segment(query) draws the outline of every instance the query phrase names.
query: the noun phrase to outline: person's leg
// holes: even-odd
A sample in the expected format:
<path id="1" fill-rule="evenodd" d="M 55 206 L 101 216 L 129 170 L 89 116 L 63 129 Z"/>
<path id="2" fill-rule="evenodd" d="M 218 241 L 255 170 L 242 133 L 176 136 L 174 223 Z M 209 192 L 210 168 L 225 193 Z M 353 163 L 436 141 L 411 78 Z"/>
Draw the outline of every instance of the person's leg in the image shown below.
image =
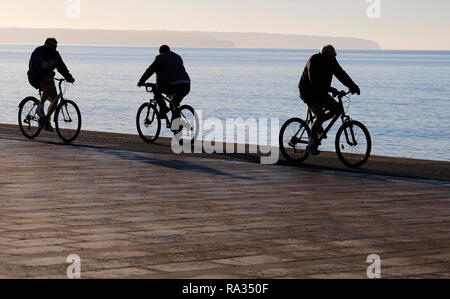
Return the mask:
<path id="1" fill-rule="evenodd" d="M 176 119 L 180 117 L 178 109 L 180 107 L 181 103 L 185 97 L 189 94 L 190 90 L 190 84 L 178 84 L 173 86 L 174 98 L 173 96 L 172 103 L 176 109 L 173 116 L 173 119 Z"/>
<path id="2" fill-rule="evenodd" d="M 311 136 L 310 136 L 308 145 L 306 149 L 306 152 L 310 154 L 317 154 L 319 153 L 317 149 L 319 145 L 319 143 L 318 139 L 319 135 L 322 130 L 322 125 L 325 120 L 325 114 L 321 105 L 317 103 L 313 103 L 308 105 L 309 108 L 314 115 L 316 117 L 311 129 Z"/>
<path id="3" fill-rule="evenodd" d="M 46 127 L 47 130 L 52 131 L 52 128 L 50 123 L 51 117 L 51 116 L 54 112 L 56 109 L 56 105 L 55 105 L 57 94 L 56 87 L 53 81 L 45 80 L 41 83 L 41 88 L 43 92 L 42 95 L 40 107 L 38 107 L 38 109 L 42 109 L 43 112 L 43 106 L 48 99 L 51 103 L 48 109 L 47 116 L 45 117 Z"/>
<path id="4" fill-rule="evenodd" d="M 325 114 L 321 105 L 320 105 L 316 103 L 309 105 L 309 108 L 316 118 L 312 126 L 311 131 L 311 135 L 316 141 L 322 129 L 322 126 L 326 118 Z"/>
<path id="5" fill-rule="evenodd" d="M 45 80 L 41 83 L 41 88 L 43 92 L 41 100 L 41 104 L 44 105 L 47 100 L 49 100 L 51 104 L 49 105 L 47 116 L 50 117 L 56 109 L 54 103 L 56 100 L 57 94 L 56 87 L 53 81 Z"/>
<path id="6" fill-rule="evenodd" d="M 329 120 L 335 117 L 336 115 L 341 113 L 339 103 L 332 97 L 328 95 L 329 96 L 323 99 L 323 103 L 324 107 L 326 107 L 327 110 L 325 114 L 325 121 Z"/>
<path id="7" fill-rule="evenodd" d="M 36 89 L 39 90 L 40 96 L 40 102 L 37 107 L 36 111 L 41 120 L 45 118 L 44 105 L 45 102 L 48 96 L 49 95 L 45 95 L 45 99 L 42 90 L 42 86 L 41 81 L 37 79 L 32 77 L 33 76 L 28 76 L 28 80 L 31 86 Z"/>
<path id="8" fill-rule="evenodd" d="M 46 100 L 53 101 L 56 96 L 56 88 L 53 82 L 46 80 L 45 80 L 41 82 L 42 97 L 41 98 L 41 104 L 45 104 Z"/>
<path id="9" fill-rule="evenodd" d="M 165 118 L 166 114 L 169 110 L 169 109 L 167 106 L 162 94 L 168 94 L 169 92 L 168 88 L 166 86 L 162 86 L 158 85 L 155 91 L 155 100 L 157 101 L 158 105 L 160 108 L 160 118 L 163 119 Z"/>
<path id="10" fill-rule="evenodd" d="M 189 94 L 190 90 L 190 84 L 176 84 L 178 85 L 174 85 L 174 94 L 173 103 L 175 107 L 179 107 L 184 98 Z"/>

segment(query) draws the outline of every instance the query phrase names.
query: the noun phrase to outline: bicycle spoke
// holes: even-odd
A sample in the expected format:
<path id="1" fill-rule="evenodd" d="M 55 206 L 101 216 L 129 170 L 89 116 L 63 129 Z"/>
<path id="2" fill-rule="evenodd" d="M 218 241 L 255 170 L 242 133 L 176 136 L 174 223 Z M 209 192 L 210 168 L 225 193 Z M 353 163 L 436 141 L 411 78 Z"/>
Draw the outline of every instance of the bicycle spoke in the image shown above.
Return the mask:
<path id="1" fill-rule="evenodd" d="M 57 132 L 61 139 L 67 142 L 72 142 L 78 135 L 80 131 L 81 125 L 81 116 L 79 111 L 76 106 L 76 104 L 70 101 L 62 103 L 58 108 L 55 120 L 57 124 Z"/>
<path id="2" fill-rule="evenodd" d="M 158 138 L 161 127 L 161 122 L 158 117 L 156 109 L 153 105 L 145 104 L 140 107 L 136 120 L 136 123 L 139 134 L 144 141 L 150 143 L 154 142 Z"/>
<path id="3" fill-rule="evenodd" d="M 39 101 L 34 98 L 28 98 L 23 101 L 19 110 L 19 125 L 20 129 L 25 137 L 29 139 L 34 139 L 40 132 L 39 119 L 36 115 L 36 109 L 38 105 Z"/>
<path id="4" fill-rule="evenodd" d="M 296 162 L 300 162 L 306 159 L 308 156 L 306 153 L 306 146 L 309 141 L 309 137 L 310 133 L 309 128 L 302 120 L 298 119 L 291 119 L 283 125 L 283 127 L 280 133 L 280 148 L 283 154 L 288 160 Z"/>
<path id="5" fill-rule="evenodd" d="M 370 136 L 366 128 L 361 124 L 357 122 L 353 121 L 343 125 L 338 132 L 337 137 L 336 144 L 336 148 L 338 156 L 344 164 L 350 167 L 359 167 L 363 165 L 367 160 L 370 155 L 371 147 L 371 143 Z"/>

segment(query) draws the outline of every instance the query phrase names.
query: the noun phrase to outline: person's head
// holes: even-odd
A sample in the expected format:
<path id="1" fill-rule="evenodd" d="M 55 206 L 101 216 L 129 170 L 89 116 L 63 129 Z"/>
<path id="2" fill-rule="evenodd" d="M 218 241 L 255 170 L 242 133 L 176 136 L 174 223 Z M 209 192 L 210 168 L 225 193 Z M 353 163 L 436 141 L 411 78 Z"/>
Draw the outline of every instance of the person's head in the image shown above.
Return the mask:
<path id="1" fill-rule="evenodd" d="M 170 47 L 166 45 L 162 45 L 159 50 L 159 53 L 162 54 L 169 52 L 170 52 Z"/>
<path id="2" fill-rule="evenodd" d="M 44 44 L 47 49 L 51 52 L 56 52 L 57 46 L 57 40 L 54 38 L 48 38 L 45 42 L 45 44 Z"/>
<path id="3" fill-rule="evenodd" d="M 331 60 L 336 58 L 337 54 L 335 48 L 331 45 L 327 45 L 323 47 L 320 52 L 322 55 Z"/>

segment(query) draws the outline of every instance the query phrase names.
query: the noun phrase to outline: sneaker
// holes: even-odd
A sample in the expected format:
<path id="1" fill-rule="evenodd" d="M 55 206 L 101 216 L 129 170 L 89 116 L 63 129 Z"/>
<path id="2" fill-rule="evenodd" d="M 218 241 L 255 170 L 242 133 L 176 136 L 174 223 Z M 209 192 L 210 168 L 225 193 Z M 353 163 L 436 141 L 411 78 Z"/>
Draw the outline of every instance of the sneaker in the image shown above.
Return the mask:
<path id="1" fill-rule="evenodd" d="M 42 119 L 46 117 L 44 110 L 44 106 L 41 104 L 40 103 L 37 107 L 36 112 L 39 117 L 40 118 Z"/>
<path id="2" fill-rule="evenodd" d="M 45 130 L 49 132 L 54 132 L 54 130 L 52 126 L 51 125 L 50 121 L 47 121 L 44 127 Z"/>
<path id="3" fill-rule="evenodd" d="M 306 154 L 315 155 L 319 155 L 320 153 L 320 152 L 317 148 L 317 146 L 313 145 L 308 145 L 306 148 L 305 154 L 306 152 Z"/>

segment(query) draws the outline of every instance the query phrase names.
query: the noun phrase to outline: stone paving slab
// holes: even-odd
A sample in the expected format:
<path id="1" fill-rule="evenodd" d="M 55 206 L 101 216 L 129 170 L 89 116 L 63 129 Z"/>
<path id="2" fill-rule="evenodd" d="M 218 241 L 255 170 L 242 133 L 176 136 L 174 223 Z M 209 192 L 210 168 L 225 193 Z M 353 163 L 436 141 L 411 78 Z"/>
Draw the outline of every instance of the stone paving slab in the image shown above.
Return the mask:
<path id="1" fill-rule="evenodd" d="M 0 138 L 0 278 L 66 278 L 67 255 L 74 254 L 81 256 L 82 278 L 366 278 L 367 255 L 378 254 L 382 259 L 382 276 L 386 278 L 450 278 L 450 187 L 448 182 L 412 179 L 342 171 L 257 164 L 241 161 L 180 156 L 157 152 L 141 152 L 96 147 L 68 146 L 51 142 L 31 142 L 13 138 Z"/>

